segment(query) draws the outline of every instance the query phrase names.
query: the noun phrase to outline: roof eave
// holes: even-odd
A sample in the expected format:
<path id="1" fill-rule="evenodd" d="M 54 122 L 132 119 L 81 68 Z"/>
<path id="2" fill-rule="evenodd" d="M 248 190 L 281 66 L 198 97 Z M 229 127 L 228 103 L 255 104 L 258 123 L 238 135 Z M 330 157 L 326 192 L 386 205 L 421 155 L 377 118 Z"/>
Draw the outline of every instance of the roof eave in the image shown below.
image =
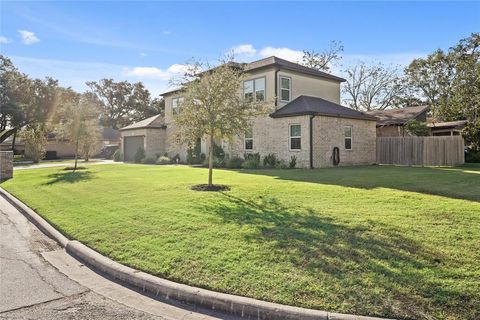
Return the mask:
<path id="1" fill-rule="evenodd" d="M 331 114 L 315 112 L 311 111 L 306 111 L 308 112 L 301 112 L 285 114 L 279 114 L 275 115 L 275 113 L 270 114 L 269 116 L 273 118 L 282 118 L 286 117 L 303 116 L 322 116 L 338 118 L 352 119 L 361 120 L 374 121 L 378 121 L 378 118 L 373 117 L 351 116 L 344 115 L 338 114 Z"/>

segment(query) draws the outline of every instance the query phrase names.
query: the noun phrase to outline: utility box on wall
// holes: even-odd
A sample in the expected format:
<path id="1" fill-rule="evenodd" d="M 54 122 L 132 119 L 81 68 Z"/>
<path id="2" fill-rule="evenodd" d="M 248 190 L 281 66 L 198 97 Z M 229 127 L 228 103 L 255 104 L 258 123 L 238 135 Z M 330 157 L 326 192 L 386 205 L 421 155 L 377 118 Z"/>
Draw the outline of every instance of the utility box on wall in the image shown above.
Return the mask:
<path id="1" fill-rule="evenodd" d="M 12 178 L 13 176 L 13 151 L 0 151 L 0 181 L 6 180 Z"/>

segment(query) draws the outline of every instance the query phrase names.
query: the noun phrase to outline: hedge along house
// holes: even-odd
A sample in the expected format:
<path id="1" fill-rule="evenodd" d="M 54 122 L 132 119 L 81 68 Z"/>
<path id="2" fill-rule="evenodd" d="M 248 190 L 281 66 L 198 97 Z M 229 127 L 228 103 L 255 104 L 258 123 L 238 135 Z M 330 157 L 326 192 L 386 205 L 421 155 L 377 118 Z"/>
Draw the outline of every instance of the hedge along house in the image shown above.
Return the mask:
<path id="1" fill-rule="evenodd" d="M 275 105 L 269 115 L 252 119 L 252 126 L 245 129 L 244 134 L 229 141 L 217 141 L 228 155 L 244 157 L 245 154 L 258 153 L 263 157 L 271 153 L 275 154 L 278 158 L 288 163 L 293 155 L 297 158 L 297 167 L 316 168 L 336 165 L 334 158 L 340 160 L 339 165 L 375 164 L 376 146 L 376 117 L 344 107 L 340 105 L 340 85 L 345 79 L 275 57 L 271 57 L 246 64 L 239 64 L 247 74 L 247 78 L 239 92 L 247 99 L 275 101 Z M 169 156 L 179 155 L 182 162 L 187 158 L 187 146 L 176 143 L 174 117 L 176 113 L 181 112 L 182 90 L 178 89 L 164 93 L 165 105 L 165 133 L 164 143 Z M 206 139 L 199 139 L 201 153 L 207 153 L 208 147 Z"/>
<path id="2" fill-rule="evenodd" d="M 166 140 L 166 128 L 163 115 L 159 114 L 120 129 L 121 135 L 121 149 L 123 153 L 124 161 L 134 161 L 135 155 L 139 148 L 144 148 L 146 157 L 158 157 L 158 155 L 162 155 L 167 151 Z"/>

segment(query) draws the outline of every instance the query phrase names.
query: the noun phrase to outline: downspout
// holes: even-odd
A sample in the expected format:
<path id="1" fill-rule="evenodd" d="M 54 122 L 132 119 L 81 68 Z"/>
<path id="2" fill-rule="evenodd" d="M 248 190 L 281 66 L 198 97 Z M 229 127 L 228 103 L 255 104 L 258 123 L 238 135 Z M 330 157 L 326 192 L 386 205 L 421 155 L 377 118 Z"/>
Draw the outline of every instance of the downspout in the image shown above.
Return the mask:
<path id="1" fill-rule="evenodd" d="M 313 164 L 313 119 L 315 116 L 316 115 L 311 115 L 309 119 L 310 133 L 309 131 L 310 135 L 309 143 L 310 145 L 310 169 L 314 169 Z"/>
<path id="2" fill-rule="evenodd" d="M 275 97 L 275 110 L 277 110 L 278 102 L 278 81 L 279 81 L 278 77 L 278 73 L 280 70 L 278 67 L 275 71 L 275 83 L 274 87 Z"/>

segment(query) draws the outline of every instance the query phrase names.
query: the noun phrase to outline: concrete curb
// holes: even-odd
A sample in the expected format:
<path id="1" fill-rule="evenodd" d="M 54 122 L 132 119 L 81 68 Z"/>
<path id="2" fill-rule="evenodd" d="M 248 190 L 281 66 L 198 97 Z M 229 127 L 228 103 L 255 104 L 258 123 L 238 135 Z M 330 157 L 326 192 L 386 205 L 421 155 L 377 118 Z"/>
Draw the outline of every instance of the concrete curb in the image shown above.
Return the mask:
<path id="1" fill-rule="evenodd" d="M 44 233 L 56 241 L 71 255 L 93 268 L 117 280 L 164 299 L 170 299 L 191 305 L 224 312 L 233 315 L 248 319 L 299 320 L 386 320 L 382 318 L 342 314 L 290 306 L 267 302 L 245 297 L 222 293 L 212 291 L 177 283 L 151 275 L 123 265 L 112 260 L 89 248 L 76 240 L 69 240 L 30 208 L 12 195 L 0 187 L 0 194 L 23 214 Z"/>

